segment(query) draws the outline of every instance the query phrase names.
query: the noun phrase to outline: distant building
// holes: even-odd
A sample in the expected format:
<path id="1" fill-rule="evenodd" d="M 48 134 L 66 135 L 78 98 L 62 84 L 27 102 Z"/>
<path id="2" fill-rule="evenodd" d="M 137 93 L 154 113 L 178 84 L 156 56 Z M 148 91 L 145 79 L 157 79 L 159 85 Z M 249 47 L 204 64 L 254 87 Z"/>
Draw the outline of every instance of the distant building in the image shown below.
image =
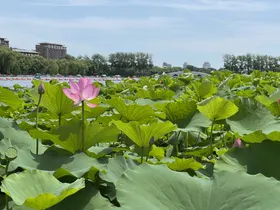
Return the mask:
<path id="1" fill-rule="evenodd" d="M 208 62 L 204 62 L 203 66 L 201 67 L 205 69 L 210 69 L 211 67 L 210 63 Z"/>
<path id="2" fill-rule="evenodd" d="M 40 54 L 38 52 L 31 50 L 21 49 L 15 48 L 11 48 L 11 50 L 22 54 L 28 56 L 37 56 Z"/>
<path id="3" fill-rule="evenodd" d="M 188 63 L 186 62 L 184 62 L 183 67 L 183 69 L 187 69 L 188 65 Z"/>
<path id="4" fill-rule="evenodd" d="M 46 43 L 40 43 L 36 45 L 36 51 L 42 56 L 48 59 L 58 59 L 65 58 L 65 57 L 67 54 L 67 48 L 64 46 L 60 44 Z"/>
<path id="5" fill-rule="evenodd" d="M 9 41 L 5 38 L 0 38 L 0 46 L 5 46 L 9 47 Z"/>

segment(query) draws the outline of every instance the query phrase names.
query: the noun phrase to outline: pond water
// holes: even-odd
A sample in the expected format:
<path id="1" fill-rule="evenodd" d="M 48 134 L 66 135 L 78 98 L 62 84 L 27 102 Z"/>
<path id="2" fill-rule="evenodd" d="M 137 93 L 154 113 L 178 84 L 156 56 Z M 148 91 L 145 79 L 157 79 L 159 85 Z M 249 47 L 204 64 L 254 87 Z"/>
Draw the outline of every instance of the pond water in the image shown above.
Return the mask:
<path id="1" fill-rule="evenodd" d="M 0 78 L 0 86 L 7 87 L 13 87 L 13 85 L 17 84 L 22 86 L 25 87 L 32 87 L 32 77 L 26 78 L 28 77 L 17 77 L 17 79 L 11 77 Z M 105 84 L 105 80 L 110 80 L 116 83 L 118 83 L 122 80 L 121 79 L 111 78 L 100 78 L 92 77 L 92 82 L 99 82 L 103 84 Z M 41 77 L 42 80 L 46 82 L 51 80 L 52 79 L 56 79 L 61 82 L 69 82 L 69 80 L 70 78 L 65 78 L 45 77 Z M 81 78 L 71 78 L 72 79 L 76 81 L 77 81 Z"/>

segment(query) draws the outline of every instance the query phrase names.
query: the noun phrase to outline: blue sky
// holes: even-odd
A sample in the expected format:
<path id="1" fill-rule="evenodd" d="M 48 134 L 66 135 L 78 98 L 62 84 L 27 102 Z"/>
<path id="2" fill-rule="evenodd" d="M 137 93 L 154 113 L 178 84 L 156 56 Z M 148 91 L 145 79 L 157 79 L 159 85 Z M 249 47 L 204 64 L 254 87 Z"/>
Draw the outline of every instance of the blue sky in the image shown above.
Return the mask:
<path id="1" fill-rule="evenodd" d="M 140 0 L 6 0 L 1 2 L 0 25 L 0 37 L 8 38 L 12 47 L 34 49 L 37 42 L 53 42 L 63 44 L 68 47 L 68 53 L 74 55 L 90 55 L 97 53 L 107 55 L 113 52 L 145 52 L 152 53 L 155 65 L 161 65 L 164 61 L 181 67 L 184 62 L 201 67 L 204 61 L 209 61 L 213 67 L 220 68 L 223 62 L 222 58 L 225 53 L 235 54 L 256 53 L 280 56 L 280 1 L 272 0 Z"/>

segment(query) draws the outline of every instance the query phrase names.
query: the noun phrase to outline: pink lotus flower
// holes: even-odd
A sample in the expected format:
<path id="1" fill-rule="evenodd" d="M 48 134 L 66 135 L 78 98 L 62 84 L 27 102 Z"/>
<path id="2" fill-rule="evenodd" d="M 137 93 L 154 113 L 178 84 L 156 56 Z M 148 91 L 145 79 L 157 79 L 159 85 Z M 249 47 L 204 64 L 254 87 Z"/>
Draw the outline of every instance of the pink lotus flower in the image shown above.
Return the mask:
<path id="1" fill-rule="evenodd" d="M 75 102 L 74 104 L 76 105 L 80 105 L 83 101 L 84 102 L 90 107 L 93 108 L 97 106 L 97 104 L 92 104 L 87 101 L 94 99 L 99 94 L 100 88 L 96 88 L 92 83 L 91 79 L 83 78 L 81 78 L 78 83 L 79 84 L 76 83 L 72 80 L 70 80 L 70 89 L 66 88 L 63 88 L 63 91 L 66 96 Z"/>
<path id="2" fill-rule="evenodd" d="M 243 148 L 243 144 L 241 140 L 242 139 L 237 138 L 234 143 L 232 147 L 234 147 Z"/>
<path id="3" fill-rule="evenodd" d="M 278 102 L 280 105 L 280 99 L 279 97 Z"/>

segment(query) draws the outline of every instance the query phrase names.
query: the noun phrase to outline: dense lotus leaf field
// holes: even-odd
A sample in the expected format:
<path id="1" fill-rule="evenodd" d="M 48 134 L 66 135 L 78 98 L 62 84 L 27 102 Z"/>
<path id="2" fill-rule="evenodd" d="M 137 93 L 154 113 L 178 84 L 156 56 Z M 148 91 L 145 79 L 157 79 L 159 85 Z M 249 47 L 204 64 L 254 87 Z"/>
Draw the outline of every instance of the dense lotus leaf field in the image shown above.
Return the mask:
<path id="1" fill-rule="evenodd" d="M 1 157 L 0 172 L 0 209 L 25 210 L 29 209 L 46 210 L 118 210 L 248 210 L 279 210 L 280 202 L 280 105 L 278 101 L 280 97 L 280 73 L 255 71 L 248 75 L 241 75 L 226 71 L 217 71 L 206 77 L 198 77 L 189 72 L 174 78 L 164 75 L 157 77 L 143 77 L 137 80 L 126 79 L 117 84 L 107 80 L 105 85 L 95 82 L 71 84 L 54 81 L 42 83 L 38 80 L 33 80 L 33 88 L 29 89 L 16 85 L 11 90 L 0 86 L 0 153 Z M 78 91 L 85 88 L 85 92 Z"/>

